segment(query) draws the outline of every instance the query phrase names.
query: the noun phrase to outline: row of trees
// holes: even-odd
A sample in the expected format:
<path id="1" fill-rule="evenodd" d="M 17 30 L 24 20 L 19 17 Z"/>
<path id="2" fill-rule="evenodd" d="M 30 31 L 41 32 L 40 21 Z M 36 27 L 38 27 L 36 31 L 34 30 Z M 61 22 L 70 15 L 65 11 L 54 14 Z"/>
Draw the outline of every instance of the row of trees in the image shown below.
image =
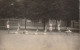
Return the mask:
<path id="1" fill-rule="evenodd" d="M 79 18 L 79 14 L 78 16 L 79 12 L 77 11 L 79 11 L 78 6 L 79 5 L 78 0 L 1 0 L 0 3 L 0 17 L 3 18 L 25 18 L 25 30 L 26 28 L 26 18 L 29 19 L 33 20 L 34 22 L 36 20 L 37 23 L 37 20 L 42 19 L 44 28 L 45 30 L 45 26 L 49 19 L 55 19 L 56 21 L 59 20 L 66 20 L 68 24 L 71 20 L 75 19 L 76 20 L 80 19 Z"/>

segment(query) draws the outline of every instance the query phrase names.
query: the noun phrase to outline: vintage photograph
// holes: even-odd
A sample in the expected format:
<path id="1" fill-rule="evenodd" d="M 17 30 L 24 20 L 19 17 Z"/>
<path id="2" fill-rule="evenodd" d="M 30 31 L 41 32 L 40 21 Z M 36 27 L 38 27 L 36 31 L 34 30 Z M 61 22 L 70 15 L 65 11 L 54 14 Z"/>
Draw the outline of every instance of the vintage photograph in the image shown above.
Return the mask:
<path id="1" fill-rule="evenodd" d="M 79 25 L 80 21 L 79 13 L 80 7 L 80 0 L 0 0 L 0 50 L 80 50 L 80 23 Z"/>

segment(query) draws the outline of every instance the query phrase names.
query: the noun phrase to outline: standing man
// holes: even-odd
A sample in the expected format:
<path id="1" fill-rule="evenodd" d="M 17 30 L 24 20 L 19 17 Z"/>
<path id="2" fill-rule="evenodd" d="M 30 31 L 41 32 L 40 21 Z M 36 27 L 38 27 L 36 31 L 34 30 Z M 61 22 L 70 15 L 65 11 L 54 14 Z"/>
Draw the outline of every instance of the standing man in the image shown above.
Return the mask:
<path id="1" fill-rule="evenodd" d="M 50 32 L 51 32 L 53 28 L 52 29 L 52 24 L 50 22 L 49 26 L 51 26 L 49 28 Z"/>
<path id="2" fill-rule="evenodd" d="M 58 22 L 57 28 L 60 33 L 61 31 L 61 20 L 59 21 Z"/>
<path id="3" fill-rule="evenodd" d="M 60 33 L 60 22 L 58 25 L 58 30 Z"/>
<path id="4" fill-rule="evenodd" d="M 14 33 L 17 34 L 18 34 L 20 30 L 20 23 L 18 23 L 18 27 L 16 32 Z"/>
<path id="5" fill-rule="evenodd" d="M 7 24 L 8 34 L 9 32 L 10 25 L 9 24 L 9 20 L 8 19 Z"/>

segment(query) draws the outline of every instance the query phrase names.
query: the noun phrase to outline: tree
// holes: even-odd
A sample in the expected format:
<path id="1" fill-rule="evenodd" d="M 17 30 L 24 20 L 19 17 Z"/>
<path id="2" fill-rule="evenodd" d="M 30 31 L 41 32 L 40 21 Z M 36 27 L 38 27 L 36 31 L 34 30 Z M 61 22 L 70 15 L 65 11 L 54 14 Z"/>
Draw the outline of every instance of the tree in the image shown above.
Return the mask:
<path id="1" fill-rule="evenodd" d="M 5 17 L 5 18 L 9 17 L 7 18 L 13 18 L 11 17 L 16 18 L 26 18 L 25 21 L 25 30 L 26 28 L 26 19 L 30 19 L 34 21 L 36 20 L 34 19 L 40 20 L 38 19 L 42 19 L 44 27 L 45 30 L 45 26 L 49 19 L 55 19 L 56 21 L 59 20 L 65 20 L 70 22 L 71 20 L 75 19 L 75 20 L 79 19 L 79 15 L 78 17 L 79 11 L 78 13 L 79 9 L 78 11 L 78 4 L 79 6 L 78 0 L 74 1 L 76 0 L 26 0 L 22 1 L 10 0 L 3 0 L 2 2 L 1 0 L 0 7 L 0 16 L 3 16 L 1 18 Z M 12 5 L 10 4 L 13 3 Z M 68 22 L 67 23 L 68 25 Z"/>

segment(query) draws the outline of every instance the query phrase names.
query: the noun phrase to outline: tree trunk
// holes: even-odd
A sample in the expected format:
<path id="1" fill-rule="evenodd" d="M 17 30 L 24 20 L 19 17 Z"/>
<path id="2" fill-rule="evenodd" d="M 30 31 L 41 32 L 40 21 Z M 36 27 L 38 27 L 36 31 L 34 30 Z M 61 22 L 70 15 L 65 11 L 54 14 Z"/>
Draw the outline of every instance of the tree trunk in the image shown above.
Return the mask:
<path id="1" fill-rule="evenodd" d="M 26 17 L 25 19 L 25 30 L 26 28 Z"/>
<path id="2" fill-rule="evenodd" d="M 56 19 L 55 30 L 57 30 L 57 21 Z"/>
<path id="3" fill-rule="evenodd" d="M 46 23 L 46 19 L 44 19 L 46 18 L 42 19 L 43 26 L 43 30 L 45 30 Z"/>
<path id="4" fill-rule="evenodd" d="M 66 28 L 67 30 L 70 26 L 70 20 L 66 20 Z"/>
<path id="5" fill-rule="evenodd" d="M 44 20 L 43 26 L 43 30 L 45 30 L 45 27 L 46 25 Z"/>
<path id="6" fill-rule="evenodd" d="M 47 22 L 50 20 L 45 18 L 41 21 L 43 21 L 43 30 L 44 30 L 48 29 L 46 28 Z"/>
<path id="7" fill-rule="evenodd" d="M 66 25 L 66 27 L 70 27 L 70 20 L 67 20 Z"/>

